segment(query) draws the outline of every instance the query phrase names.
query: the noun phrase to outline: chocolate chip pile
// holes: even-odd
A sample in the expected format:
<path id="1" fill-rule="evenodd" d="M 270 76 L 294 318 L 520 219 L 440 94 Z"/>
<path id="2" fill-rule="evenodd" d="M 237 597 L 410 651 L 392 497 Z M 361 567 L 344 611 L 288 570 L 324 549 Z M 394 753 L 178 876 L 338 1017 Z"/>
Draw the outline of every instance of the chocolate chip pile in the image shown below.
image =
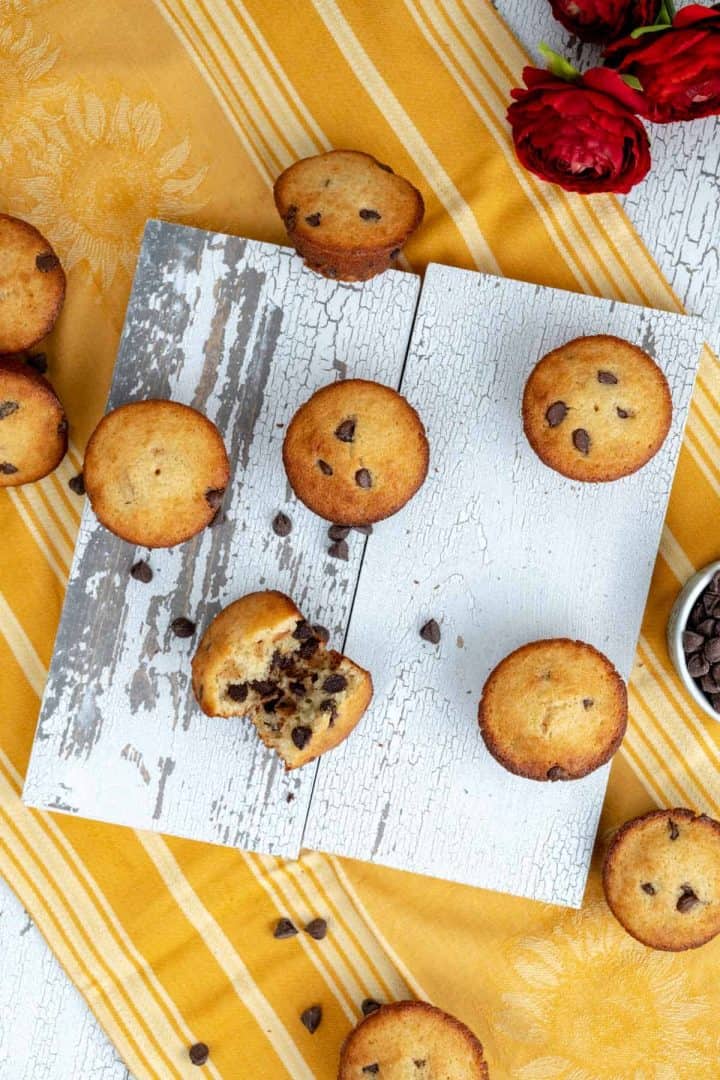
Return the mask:
<path id="1" fill-rule="evenodd" d="M 713 709 L 720 714 L 720 570 L 713 577 L 692 608 L 682 639 L 683 648 L 688 672 L 705 695 Z"/>

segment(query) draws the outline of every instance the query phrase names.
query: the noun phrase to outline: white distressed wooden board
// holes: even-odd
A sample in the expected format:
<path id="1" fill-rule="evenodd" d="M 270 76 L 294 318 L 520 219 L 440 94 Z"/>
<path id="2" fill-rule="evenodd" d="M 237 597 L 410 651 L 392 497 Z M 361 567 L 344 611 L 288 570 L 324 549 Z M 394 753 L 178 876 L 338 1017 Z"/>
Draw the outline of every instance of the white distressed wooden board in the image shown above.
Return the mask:
<path id="1" fill-rule="evenodd" d="M 143 553 L 107 533 L 86 507 L 24 795 L 31 805 L 292 857 L 308 846 L 569 905 L 581 902 L 607 771 L 575 784 L 541 785 L 511 777 L 485 753 L 476 724 L 477 701 L 486 673 L 503 654 L 530 638 L 566 634 L 589 640 L 607 652 L 625 674 L 631 663 L 702 337 L 699 321 L 437 266 L 428 270 L 402 387 L 427 424 L 431 446 L 431 475 L 419 495 L 399 514 L 376 528 L 363 561 L 363 538 L 353 533 L 348 565 L 327 558 L 326 525 L 292 499 L 281 466 L 282 426 L 311 391 L 336 376 L 361 375 L 398 386 L 417 299 L 418 279 L 395 271 L 361 287 L 328 282 L 304 270 L 287 249 L 151 222 L 135 280 L 110 403 L 164 395 L 195 405 L 220 424 L 234 464 L 225 520 L 181 547 L 147 556 L 156 576 L 150 586 L 129 579 L 128 568 Z M 220 607 L 257 587 L 278 587 L 295 597 L 307 616 L 330 627 L 334 641 L 373 673 L 377 693 L 372 708 L 348 744 L 289 778 L 274 755 L 260 746 L 249 722 L 206 719 L 191 698 L 188 664 L 197 640 L 178 640 L 168 629 L 173 617 L 185 614 L 198 622 L 198 636 Z M 539 355 L 574 335 L 602 331 L 618 333 L 656 352 L 671 381 L 675 406 L 674 428 L 661 454 L 637 476 L 609 486 L 574 485 L 541 466 L 523 439 L 519 415 L 521 387 Z M 419 640 L 418 627 L 432 614 L 444 627 L 438 651 Z M 270 521 L 279 507 L 288 511 L 296 527 L 285 541 L 271 533 Z"/>
<path id="2" fill-rule="evenodd" d="M 302 399 L 345 372 L 398 384 L 420 286 L 417 276 L 394 271 L 361 286 L 329 282 L 307 271 L 289 249 L 159 222 L 147 225 L 110 394 L 109 407 L 147 397 L 167 397 L 195 406 L 219 424 L 233 465 L 222 520 L 187 544 L 150 553 L 123 542 L 102 528 L 86 504 L 23 796 L 33 806 L 255 850 L 297 857 L 317 765 L 286 776 L 278 757 L 262 748 L 249 721 L 206 718 L 195 705 L 189 682 L 190 660 L 201 633 L 221 606 L 257 588 L 278 588 L 293 596 L 307 617 L 328 627 L 334 645 L 343 641 L 365 540 L 354 533 L 348 564 L 327 557 L 326 525 L 294 501 L 280 460 L 284 428 Z M 177 639 L 168 627 L 181 614 L 199 623 L 195 639 Z M 291 516 L 295 528 L 286 540 L 274 536 L 270 521 L 281 507 Z M 155 575 L 148 586 L 129 578 L 128 569 L 139 558 L 147 558 Z"/>
<path id="3" fill-rule="evenodd" d="M 432 451 L 429 480 L 405 511 L 385 524 L 381 541 L 368 544 L 346 646 L 349 656 L 361 651 L 375 678 L 375 706 L 352 738 L 321 762 L 305 837 L 305 846 L 573 907 L 581 903 L 609 767 L 581 781 L 550 785 L 509 775 L 486 751 L 477 726 L 477 705 L 485 678 L 501 657 L 528 640 L 565 635 L 590 642 L 607 654 L 626 678 L 630 672 L 703 336 L 701 321 L 436 265 L 427 270 L 402 388 L 425 420 Z M 574 337 L 603 331 L 638 343 L 656 357 L 669 378 L 674 404 L 673 428 L 660 454 L 639 473 L 610 485 L 574 484 L 543 466 L 524 438 L 519 409 L 525 381 L 540 355 Z M 418 628 L 431 616 L 441 623 L 442 643 L 435 648 L 418 638 Z"/>

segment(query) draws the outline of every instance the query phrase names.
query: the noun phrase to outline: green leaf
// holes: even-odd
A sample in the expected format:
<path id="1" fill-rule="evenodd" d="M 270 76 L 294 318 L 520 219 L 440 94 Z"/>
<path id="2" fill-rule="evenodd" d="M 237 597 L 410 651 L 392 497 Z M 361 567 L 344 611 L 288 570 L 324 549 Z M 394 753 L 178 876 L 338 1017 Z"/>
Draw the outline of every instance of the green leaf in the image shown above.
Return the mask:
<path id="1" fill-rule="evenodd" d="M 622 79 L 629 87 L 638 91 L 643 91 L 643 87 L 639 79 L 635 76 L 626 74 L 621 76 Z"/>
<path id="2" fill-rule="evenodd" d="M 550 48 L 546 43 L 542 42 L 539 45 L 539 50 L 546 59 L 548 69 L 556 76 L 567 81 L 574 81 L 580 77 L 580 71 L 576 68 L 564 57 Z"/>
<path id="3" fill-rule="evenodd" d="M 638 28 L 631 32 L 631 38 L 636 39 L 646 34 L 655 32 L 666 29 L 671 26 L 676 12 L 674 0 L 662 0 L 655 22 L 651 25 Z"/>
<path id="4" fill-rule="evenodd" d="M 637 39 L 647 34 L 650 34 L 668 29 L 668 25 L 666 24 L 659 25 L 658 23 L 650 26 L 640 27 L 631 32 L 630 36 L 634 39 Z"/>

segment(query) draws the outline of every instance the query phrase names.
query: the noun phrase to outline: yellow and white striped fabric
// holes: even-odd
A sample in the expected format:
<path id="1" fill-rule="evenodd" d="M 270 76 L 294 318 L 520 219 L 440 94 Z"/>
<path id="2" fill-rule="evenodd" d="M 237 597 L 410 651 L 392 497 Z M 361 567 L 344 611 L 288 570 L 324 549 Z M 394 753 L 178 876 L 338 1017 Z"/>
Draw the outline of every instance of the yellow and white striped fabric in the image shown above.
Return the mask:
<path id="1" fill-rule="evenodd" d="M 334 146 L 367 149 L 411 179 L 426 194 L 427 220 L 406 253 L 418 273 L 430 259 L 674 310 L 679 304 L 614 199 L 572 197 L 532 179 L 515 162 L 504 117 L 511 87 L 517 84 L 526 57 L 488 0 L 138 0 L 79 5 L 71 0 L 0 0 L 0 208 L 30 219 L 53 240 L 69 272 L 67 307 L 47 347 L 52 377 L 71 417 L 73 446 L 59 472 L 38 484 L 2 494 L 0 582 L 0 867 L 137 1078 L 199 1075 L 187 1059 L 187 1047 L 198 1039 L 210 1044 L 209 1077 L 334 1078 L 339 1046 L 367 995 L 384 1001 L 417 994 L 468 1021 L 486 1045 L 494 1080 L 671 1080 L 717 1078 L 719 1074 L 720 941 L 685 956 L 653 954 L 621 933 L 602 903 L 595 864 L 583 912 L 570 912 L 316 854 L 292 863 L 30 811 L 19 800 L 76 532 L 81 501 L 67 488 L 89 432 L 103 410 L 142 227 L 147 217 L 157 216 L 273 241 L 284 239 L 270 199 L 273 176 L 295 158 Z M 630 733 L 614 765 L 600 834 L 653 804 L 686 804 L 720 816 L 720 728 L 699 714 L 673 677 L 662 638 L 673 595 L 692 570 L 718 555 L 720 368 L 705 352 L 632 680 Z M 330 919 L 328 938 L 275 941 L 270 929 L 281 914 L 301 923 L 318 914 Z M 299 1013 L 319 1002 L 324 1020 L 314 1036 L 301 1025 Z"/>

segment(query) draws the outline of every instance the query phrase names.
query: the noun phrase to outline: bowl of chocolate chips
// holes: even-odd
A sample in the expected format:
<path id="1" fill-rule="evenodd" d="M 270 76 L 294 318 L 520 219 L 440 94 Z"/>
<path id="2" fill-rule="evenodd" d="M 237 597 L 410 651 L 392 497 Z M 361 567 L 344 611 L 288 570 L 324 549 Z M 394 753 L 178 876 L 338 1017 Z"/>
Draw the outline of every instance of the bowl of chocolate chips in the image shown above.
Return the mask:
<path id="1" fill-rule="evenodd" d="M 716 720 L 720 720 L 720 559 L 692 576 L 678 595 L 670 616 L 667 633 L 668 651 L 681 681 L 697 705 Z"/>

